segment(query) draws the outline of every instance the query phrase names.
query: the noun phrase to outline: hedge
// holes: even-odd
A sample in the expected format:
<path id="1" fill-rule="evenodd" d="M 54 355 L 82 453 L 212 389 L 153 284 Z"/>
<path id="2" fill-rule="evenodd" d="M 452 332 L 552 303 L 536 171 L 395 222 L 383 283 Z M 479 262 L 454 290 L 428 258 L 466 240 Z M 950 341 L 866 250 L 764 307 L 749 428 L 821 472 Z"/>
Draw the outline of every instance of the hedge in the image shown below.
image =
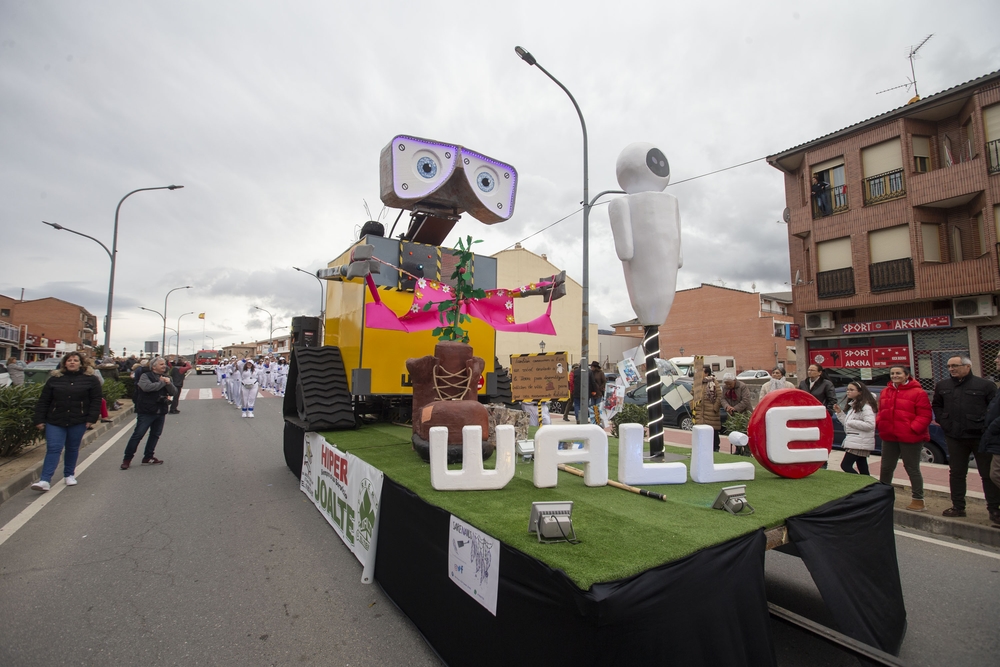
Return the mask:
<path id="1" fill-rule="evenodd" d="M 20 386 L 10 386 L 0 389 L 0 457 L 7 457 L 16 455 L 25 447 L 33 443 L 44 435 L 33 424 L 35 406 L 43 388 L 43 384 L 25 384 Z"/>

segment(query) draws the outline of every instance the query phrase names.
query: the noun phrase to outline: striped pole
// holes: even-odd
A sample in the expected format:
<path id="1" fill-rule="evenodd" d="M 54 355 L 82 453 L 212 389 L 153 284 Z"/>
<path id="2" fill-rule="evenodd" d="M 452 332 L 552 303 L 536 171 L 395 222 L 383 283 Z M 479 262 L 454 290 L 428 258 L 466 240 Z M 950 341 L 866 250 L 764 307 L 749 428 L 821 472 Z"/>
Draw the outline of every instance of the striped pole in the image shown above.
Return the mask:
<path id="1" fill-rule="evenodd" d="M 662 383 L 659 376 L 656 361 L 659 356 L 659 326 L 644 326 L 644 333 L 643 347 L 645 358 L 645 370 L 647 393 L 647 406 L 649 418 L 648 428 L 649 430 L 650 456 L 662 455 L 664 449 L 662 432 L 663 422 L 661 395 Z"/>

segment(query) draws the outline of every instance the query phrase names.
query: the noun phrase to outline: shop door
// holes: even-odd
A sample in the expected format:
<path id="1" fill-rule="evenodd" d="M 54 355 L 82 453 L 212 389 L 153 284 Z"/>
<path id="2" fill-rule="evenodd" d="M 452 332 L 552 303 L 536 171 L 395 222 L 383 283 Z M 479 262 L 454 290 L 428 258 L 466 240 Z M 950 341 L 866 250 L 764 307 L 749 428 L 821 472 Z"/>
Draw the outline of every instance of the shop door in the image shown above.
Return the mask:
<path id="1" fill-rule="evenodd" d="M 950 377 L 947 368 L 947 360 L 953 356 L 969 356 L 968 328 L 955 328 L 913 332 L 913 337 L 916 377 L 925 390 L 933 390 L 936 383 Z"/>

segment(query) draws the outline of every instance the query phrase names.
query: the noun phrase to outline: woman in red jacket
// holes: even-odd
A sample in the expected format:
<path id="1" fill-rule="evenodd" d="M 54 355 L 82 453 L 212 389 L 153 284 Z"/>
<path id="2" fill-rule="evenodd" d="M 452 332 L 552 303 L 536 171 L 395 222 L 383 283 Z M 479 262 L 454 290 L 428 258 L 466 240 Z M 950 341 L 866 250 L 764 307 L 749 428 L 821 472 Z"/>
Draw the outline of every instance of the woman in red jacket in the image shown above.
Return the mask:
<path id="1" fill-rule="evenodd" d="M 929 441 L 929 426 L 932 419 L 932 410 L 926 393 L 920 384 L 911 377 L 907 368 L 893 365 L 890 369 L 890 383 L 881 393 L 876 422 L 876 426 L 882 442 L 880 481 L 890 485 L 898 460 L 902 456 L 904 467 L 910 480 L 913 500 L 907 509 L 914 511 L 925 511 L 923 496 L 923 482 L 920 470 L 921 453 L 925 442 Z"/>

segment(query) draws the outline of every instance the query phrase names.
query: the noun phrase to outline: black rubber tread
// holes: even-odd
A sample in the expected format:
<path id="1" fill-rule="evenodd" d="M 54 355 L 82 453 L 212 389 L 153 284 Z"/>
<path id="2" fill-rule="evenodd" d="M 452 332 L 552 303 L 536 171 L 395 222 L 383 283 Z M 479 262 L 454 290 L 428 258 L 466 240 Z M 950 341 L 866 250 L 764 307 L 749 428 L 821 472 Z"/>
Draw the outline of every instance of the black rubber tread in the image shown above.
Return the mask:
<path id="1" fill-rule="evenodd" d="M 288 379 L 294 390 L 285 394 L 284 413 L 289 416 L 296 416 L 307 425 L 309 431 L 354 429 L 356 425 L 352 396 L 349 390 L 344 364 L 339 348 L 331 346 L 313 348 L 298 347 L 294 349 Z M 295 410 L 289 415 L 290 408 Z"/>
<path id="2" fill-rule="evenodd" d="M 301 473 L 304 448 L 304 441 L 305 429 L 287 420 L 284 425 L 283 440 L 283 453 L 286 464 L 296 477 L 301 479 Z"/>
<path id="3" fill-rule="evenodd" d="M 497 403 L 510 404 L 513 402 L 511 388 L 511 378 L 508 370 L 501 365 L 498 358 L 495 356 L 494 371 L 496 378 L 496 394 L 488 396 L 488 403 Z"/>

